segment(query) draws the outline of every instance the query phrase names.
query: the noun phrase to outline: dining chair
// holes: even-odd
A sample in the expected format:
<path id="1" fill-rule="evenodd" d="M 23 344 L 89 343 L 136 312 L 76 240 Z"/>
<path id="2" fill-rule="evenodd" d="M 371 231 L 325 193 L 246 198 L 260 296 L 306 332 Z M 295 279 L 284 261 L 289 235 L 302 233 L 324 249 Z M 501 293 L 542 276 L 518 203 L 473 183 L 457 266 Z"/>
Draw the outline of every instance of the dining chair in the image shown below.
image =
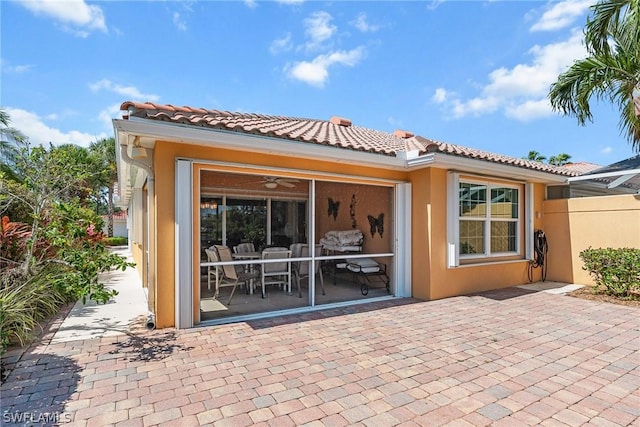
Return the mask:
<path id="1" fill-rule="evenodd" d="M 302 297 L 300 280 L 304 278 L 309 279 L 310 275 L 310 261 L 298 261 L 293 263 L 293 273 L 296 280 L 299 296 Z M 325 295 L 324 285 L 322 272 L 320 268 L 320 261 L 315 261 L 314 274 L 319 274 L 322 295 Z M 300 246 L 300 251 L 298 255 L 301 258 L 310 256 L 310 246 L 305 244 Z M 315 254 L 320 256 L 322 249 L 322 245 L 316 243 L 315 248 Z"/>
<path id="2" fill-rule="evenodd" d="M 270 248 L 269 251 L 265 249 L 262 253 L 262 260 L 285 259 L 285 261 L 277 262 L 264 263 L 261 268 L 262 298 L 265 298 L 265 291 L 266 285 L 278 284 L 285 286 L 288 293 L 291 294 L 291 263 L 289 260 L 291 257 L 291 250 Z"/>
<path id="3" fill-rule="evenodd" d="M 207 266 L 207 278 L 208 290 L 211 291 L 211 279 L 213 275 L 215 278 L 215 289 L 214 298 L 218 298 L 220 279 L 222 278 L 223 274 L 221 266 Z M 217 252 L 214 246 L 212 246 L 208 249 L 205 249 L 205 254 L 206 252 L 208 262 L 220 262 Z"/>
<path id="4" fill-rule="evenodd" d="M 251 270 L 245 271 L 241 266 L 231 265 L 222 265 L 222 269 L 224 274 L 223 280 L 233 286 L 228 302 L 228 306 L 230 304 L 238 284 L 243 282 L 247 287 L 247 283 L 254 279 L 261 277 L 257 270 Z M 233 261 L 231 250 L 228 246 L 219 245 L 215 245 L 220 261 L 224 262 Z"/>
<path id="5" fill-rule="evenodd" d="M 236 247 L 236 253 L 244 253 L 255 252 L 255 247 L 253 243 L 239 243 Z"/>

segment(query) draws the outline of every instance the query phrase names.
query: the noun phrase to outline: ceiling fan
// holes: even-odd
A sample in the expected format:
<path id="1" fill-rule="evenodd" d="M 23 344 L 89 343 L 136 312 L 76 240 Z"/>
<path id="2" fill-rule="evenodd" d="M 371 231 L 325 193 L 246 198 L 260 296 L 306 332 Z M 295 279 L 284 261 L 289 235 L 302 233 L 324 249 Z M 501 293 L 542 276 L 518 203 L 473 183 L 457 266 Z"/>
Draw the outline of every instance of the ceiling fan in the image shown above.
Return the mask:
<path id="1" fill-rule="evenodd" d="M 284 178 L 272 177 L 263 177 L 265 178 L 261 181 L 265 188 L 270 189 L 274 189 L 279 185 L 284 187 L 291 188 L 295 187 L 294 183 L 299 182 L 297 179 Z"/>

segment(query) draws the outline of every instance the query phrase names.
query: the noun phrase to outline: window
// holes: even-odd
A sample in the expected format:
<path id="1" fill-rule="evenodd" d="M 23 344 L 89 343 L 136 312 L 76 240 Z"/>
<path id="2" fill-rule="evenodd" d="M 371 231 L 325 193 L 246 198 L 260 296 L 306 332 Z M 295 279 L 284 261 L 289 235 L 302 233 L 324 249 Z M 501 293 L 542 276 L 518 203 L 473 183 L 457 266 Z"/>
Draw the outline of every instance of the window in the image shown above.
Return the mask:
<path id="1" fill-rule="evenodd" d="M 518 187 L 491 183 L 460 180 L 457 186 L 457 229 L 455 245 L 457 246 L 457 254 L 461 259 L 497 256 L 514 255 L 519 253 L 520 237 L 520 191 Z"/>

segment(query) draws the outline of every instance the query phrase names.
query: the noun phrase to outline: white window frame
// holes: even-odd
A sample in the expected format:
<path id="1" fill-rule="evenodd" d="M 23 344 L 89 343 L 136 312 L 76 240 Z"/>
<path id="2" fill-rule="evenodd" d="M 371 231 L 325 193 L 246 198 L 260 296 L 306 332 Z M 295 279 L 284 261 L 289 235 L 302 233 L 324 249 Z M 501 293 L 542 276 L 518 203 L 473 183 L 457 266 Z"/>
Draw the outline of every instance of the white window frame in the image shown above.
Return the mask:
<path id="1" fill-rule="evenodd" d="M 527 221 L 527 210 L 531 207 L 525 206 L 523 210 L 524 193 L 531 193 L 526 185 L 515 183 L 491 181 L 481 177 L 469 177 L 461 178 L 458 172 L 448 172 L 448 191 L 447 240 L 448 244 L 447 253 L 449 267 L 458 267 L 461 260 L 490 260 L 494 258 L 502 258 L 512 256 L 518 256 L 522 255 L 521 243 L 523 238 L 522 221 Z M 460 224 L 461 218 L 459 212 L 459 189 L 461 183 L 474 184 L 486 186 L 487 196 L 486 216 L 478 221 L 482 221 L 484 229 L 483 253 L 477 254 L 460 254 L 459 244 L 460 240 Z M 518 217 L 514 219 L 491 218 L 491 189 L 502 188 L 514 189 L 518 191 Z M 514 222 L 516 226 L 516 251 L 501 252 L 491 253 L 491 224 L 494 221 Z"/>

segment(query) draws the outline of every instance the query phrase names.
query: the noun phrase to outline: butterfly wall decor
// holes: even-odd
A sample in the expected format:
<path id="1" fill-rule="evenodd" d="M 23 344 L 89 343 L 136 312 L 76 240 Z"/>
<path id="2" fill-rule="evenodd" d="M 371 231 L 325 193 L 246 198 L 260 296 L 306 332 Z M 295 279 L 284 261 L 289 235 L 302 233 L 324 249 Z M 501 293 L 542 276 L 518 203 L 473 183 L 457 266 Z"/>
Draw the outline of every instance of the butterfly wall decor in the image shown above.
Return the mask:
<path id="1" fill-rule="evenodd" d="M 380 213 L 377 218 L 371 215 L 367 215 L 368 220 L 370 225 L 371 236 L 373 237 L 377 231 L 382 238 L 384 230 L 384 213 Z"/>
<path id="2" fill-rule="evenodd" d="M 329 196 L 328 201 L 328 216 L 333 216 L 334 220 L 336 220 L 338 214 L 338 210 L 340 205 L 340 201 L 335 201 L 331 198 Z"/>

